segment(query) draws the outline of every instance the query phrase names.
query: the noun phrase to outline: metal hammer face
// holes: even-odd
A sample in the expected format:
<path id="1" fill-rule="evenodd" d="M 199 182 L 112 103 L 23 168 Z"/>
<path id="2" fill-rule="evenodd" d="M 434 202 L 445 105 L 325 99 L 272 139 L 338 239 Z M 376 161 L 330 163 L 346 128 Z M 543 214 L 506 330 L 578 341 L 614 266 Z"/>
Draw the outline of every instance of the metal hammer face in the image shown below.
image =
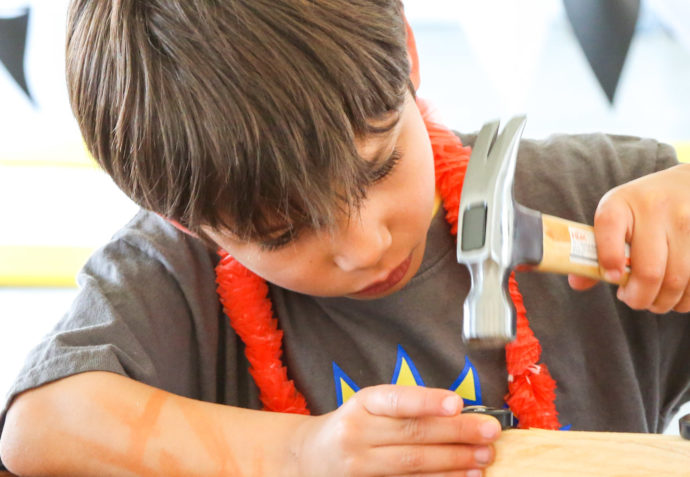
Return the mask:
<path id="1" fill-rule="evenodd" d="M 494 121 L 484 125 L 478 135 L 468 165 L 463 186 L 459 211 L 457 251 L 457 261 L 468 266 L 471 277 L 471 289 L 464 303 L 463 314 L 463 339 L 472 345 L 489 346 L 498 346 L 514 340 L 516 331 L 516 312 L 508 290 L 508 280 L 513 267 L 522 263 L 538 263 L 542 256 L 542 229 L 541 214 L 515 202 L 513 194 L 514 175 L 520 138 L 526 121 L 524 115 L 510 120 L 498 136 L 499 121 Z"/>

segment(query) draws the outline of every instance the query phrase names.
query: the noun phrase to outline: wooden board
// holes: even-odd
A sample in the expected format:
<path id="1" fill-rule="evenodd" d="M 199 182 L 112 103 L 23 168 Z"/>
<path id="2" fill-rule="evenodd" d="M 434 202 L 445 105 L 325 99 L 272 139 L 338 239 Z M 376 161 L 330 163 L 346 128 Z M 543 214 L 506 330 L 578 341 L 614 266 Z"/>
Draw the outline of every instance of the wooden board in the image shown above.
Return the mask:
<path id="1" fill-rule="evenodd" d="M 677 436 L 649 434 L 567 431 L 532 430 L 505 430 L 496 445 L 496 461 L 485 473 L 485 477 L 659 477 L 690 477 L 690 441 Z"/>

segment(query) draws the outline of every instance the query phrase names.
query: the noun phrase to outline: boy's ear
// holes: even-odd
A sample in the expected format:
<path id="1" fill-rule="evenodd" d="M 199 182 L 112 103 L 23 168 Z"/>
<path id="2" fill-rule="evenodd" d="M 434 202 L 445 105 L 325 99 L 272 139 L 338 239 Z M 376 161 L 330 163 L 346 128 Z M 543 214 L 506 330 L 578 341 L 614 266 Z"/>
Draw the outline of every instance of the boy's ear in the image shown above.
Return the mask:
<path id="1" fill-rule="evenodd" d="M 407 38 L 408 59 L 409 59 L 411 67 L 410 74 L 410 78 L 416 91 L 419 88 L 420 82 L 419 61 L 414 34 L 405 17 L 404 19 L 406 28 Z"/>

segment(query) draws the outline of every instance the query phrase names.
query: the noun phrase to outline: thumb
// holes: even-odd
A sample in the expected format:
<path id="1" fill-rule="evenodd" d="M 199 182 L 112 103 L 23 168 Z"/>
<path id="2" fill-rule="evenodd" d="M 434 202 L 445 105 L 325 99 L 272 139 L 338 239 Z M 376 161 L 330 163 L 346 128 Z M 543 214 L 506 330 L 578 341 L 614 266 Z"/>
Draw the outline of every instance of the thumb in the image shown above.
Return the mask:
<path id="1" fill-rule="evenodd" d="M 463 402 L 459 395 L 449 390 L 412 386 L 380 385 L 363 389 L 360 393 L 361 401 L 365 409 L 372 414 L 382 416 L 399 418 L 433 416 L 452 416 L 458 414 L 463 406 Z"/>
<path id="2" fill-rule="evenodd" d="M 582 291 L 586 290 L 592 287 L 598 283 L 598 280 L 593 279 L 572 274 L 568 274 L 568 281 L 571 288 L 575 290 Z"/>

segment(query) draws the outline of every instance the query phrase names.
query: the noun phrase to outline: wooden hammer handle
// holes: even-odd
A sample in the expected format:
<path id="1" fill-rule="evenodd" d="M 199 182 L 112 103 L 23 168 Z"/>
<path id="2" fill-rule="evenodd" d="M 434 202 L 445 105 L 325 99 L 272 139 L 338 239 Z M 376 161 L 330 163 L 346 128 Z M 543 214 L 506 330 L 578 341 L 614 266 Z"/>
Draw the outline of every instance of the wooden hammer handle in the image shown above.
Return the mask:
<path id="1" fill-rule="evenodd" d="M 543 239 L 543 260 L 534 268 L 539 271 L 566 274 L 571 273 L 599 280 L 607 281 L 603 275 L 603 270 L 598 261 L 593 227 L 542 213 Z M 611 283 L 625 284 L 629 276 L 630 270 L 630 259 L 629 248 L 626 244 L 626 264 L 625 271 L 619 281 Z"/>

